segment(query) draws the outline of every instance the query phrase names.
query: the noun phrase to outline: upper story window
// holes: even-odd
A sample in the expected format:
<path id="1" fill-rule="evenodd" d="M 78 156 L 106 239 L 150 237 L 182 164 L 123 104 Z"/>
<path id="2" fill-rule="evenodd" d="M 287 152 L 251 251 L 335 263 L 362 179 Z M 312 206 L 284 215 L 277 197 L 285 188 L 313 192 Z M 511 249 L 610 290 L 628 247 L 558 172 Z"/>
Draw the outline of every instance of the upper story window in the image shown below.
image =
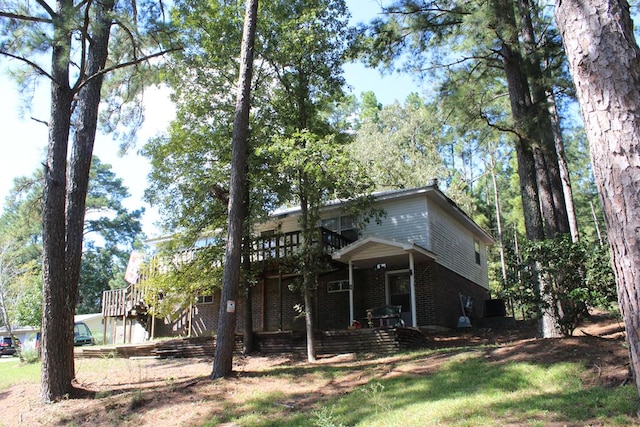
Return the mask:
<path id="1" fill-rule="evenodd" d="M 197 297 L 197 299 L 196 303 L 199 304 L 211 304 L 214 302 L 214 298 L 213 295 L 201 295 Z"/>
<path id="2" fill-rule="evenodd" d="M 475 239 L 474 238 L 474 242 L 475 260 L 476 264 L 480 265 L 481 263 L 480 248 L 480 244 L 479 240 Z"/>
<path id="3" fill-rule="evenodd" d="M 321 226 L 327 229 L 340 234 L 345 237 L 349 239 L 354 241 L 358 239 L 359 232 L 357 228 L 357 222 L 355 216 L 341 216 L 339 217 L 334 217 L 325 219 L 321 221 Z"/>

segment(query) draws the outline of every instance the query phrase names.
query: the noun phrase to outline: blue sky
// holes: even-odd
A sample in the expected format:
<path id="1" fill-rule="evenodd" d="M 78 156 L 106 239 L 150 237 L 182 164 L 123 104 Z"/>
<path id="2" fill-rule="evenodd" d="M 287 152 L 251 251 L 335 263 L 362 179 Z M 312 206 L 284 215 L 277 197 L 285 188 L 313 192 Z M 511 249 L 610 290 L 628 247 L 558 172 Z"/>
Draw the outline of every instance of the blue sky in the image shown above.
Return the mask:
<path id="1" fill-rule="evenodd" d="M 16 85 L 7 75 L 1 59 L 0 64 L 0 127 L 2 134 L 0 141 L 3 154 L 0 158 L 0 207 L 4 207 L 4 200 L 13 183 L 14 178 L 31 174 L 44 161 L 47 142 L 47 127 L 41 121 L 47 121 L 49 116 L 49 107 L 48 84 L 43 81 L 30 100 L 25 103 L 18 92 Z M 117 155 L 118 143 L 108 135 L 99 135 L 96 140 L 95 153 L 105 163 L 111 164 L 116 175 L 122 178 L 130 191 L 131 197 L 125 201 L 127 208 L 136 209 L 144 206 L 147 211 L 144 220 L 144 231 L 150 236 L 155 234 L 153 223 L 157 218 L 157 214 L 142 201 L 149 167 L 147 160 L 135 154 L 135 149 L 123 157 Z M 365 91 L 373 91 L 381 103 L 387 104 L 397 101 L 403 101 L 409 93 L 420 90 L 408 75 L 382 75 L 376 70 L 368 69 L 361 64 L 350 64 L 345 67 L 345 77 L 354 94 L 359 95 Z M 138 136 L 137 146 L 141 147 L 149 138 L 163 132 L 173 115 L 173 109 L 168 99 L 168 90 L 152 89 L 145 94 L 145 122 Z M 352 12 L 353 23 L 367 21 L 374 17 L 380 9 L 380 0 L 346 0 Z"/>

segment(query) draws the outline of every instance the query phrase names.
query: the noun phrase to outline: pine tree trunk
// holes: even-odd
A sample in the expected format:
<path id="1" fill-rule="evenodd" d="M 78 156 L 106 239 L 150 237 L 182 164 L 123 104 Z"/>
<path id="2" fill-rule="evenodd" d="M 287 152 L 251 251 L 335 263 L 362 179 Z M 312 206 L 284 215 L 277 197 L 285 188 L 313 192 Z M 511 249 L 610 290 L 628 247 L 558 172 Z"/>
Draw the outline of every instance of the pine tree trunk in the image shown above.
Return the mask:
<path id="1" fill-rule="evenodd" d="M 76 129 L 69 167 L 69 178 L 67 192 L 66 221 L 66 255 L 67 283 L 69 295 L 68 310 L 72 317 L 72 324 L 77 303 L 78 287 L 80 276 L 84 231 L 84 223 L 86 208 L 86 198 L 88 190 L 90 170 L 97 127 L 99 106 L 101 99 L 103 76 L 99 73 L 104 69 L 108 55 L 108 48 L 111 25 L 111 18 L 110 14 L 115 4 L 115 0 L 106 0 L 96 4 L 96 15 L 88 55 L 86 69 L 86 77 L 90 77 L 78 94 L 77 111 L 78 111 Z M 75 377 L 73 356 L 69 367 L 71 378 Z"/>
<path id="2" fill-rule="evenodd" d="M 639 393 L 640 353 L 640 241 L 637 234 L 640 227 L 640 104 L 640 50 L 635 40 L 628 2 L 622 0 L 563 0 L 556 3 L 555 18 L 562 36 L 569 62 L 570 70 L 575 84 L 591 152 L 594 174 L 603 207 L 612 255 L 612 265 L 615 273 L 620 306 L 625 322 L 630 351 L 631 364 Z"/>
<path id="3" fill-rule="evenodd" d="M 235 342 L 236 310 L 231 308 L 237 303 L 241 264 L 241 252 L 244 224 L 247 214 L 247 206 L 244 202 L 245 196 L 247 161 L 247 145 L 249 126 L 250 99 L 254 46 L 257 17 L 258 0 L 246 0 L 245 18 L 241 48 L 239 80 L 233 131 L 232 163 L 229 205 L 228 235 L 225 253 L 225 259 L 222 294 L 220 306 L 216 346 L 214 354 L 213 370 L 211 375 L 212 379 L 222 378 L 232 373 L 233 351 Z"/>
<path id="4" fill-rule="evenodd" d="M 533 152 L 528 136 L 532 134 L 532 123 L 526 112 L 530 109 L 531 102 L 529 86 L 523 68 L 522 59 L 517 44 L 517 39 L 513 38 L 512 42 L 517 45 L 513 46 L 505 40 L 500 48 L 501 55 L 508 88 L 512 115 L 518 137 L 516 144 L 516 152 L 518 164 L 518 170 L 527 238 L 531 240 L 540 240 L 544 238 L 544 229 L 540 206 Z M 513 4 L 504 0 L 494 0 L 496 27 L 515 37 L 516 30 Z"/>
<path id="5" fill-rule="evenodd" d="M 545 221 L 546 237 L 554 237 L 559 234 L 569 233 L 570 229 L 558 158 L 553 128 L 553 121 L 547 103 L 547 86 L 543 70 L 539 44 L 536 38 L 531 15 L 536 12 L 536 5 L 529 0 L 517 0 L 519 16 L 518 22 L 524 51 L 524 69 L 530 86 L 531 102 L 528 108 L 528 115 L 535 126 L 531 127 L 531 139 L 535 141 L 534 156 L 536 160 L 536 173 L 538 180 L 541 204 Z"/>
<path id="6" fill-rule="evenodd" d="M 502 224 L 502 215 L 497 178 L 495 169 L 496 169 L 494 153 L 490 153 L 490 164 L 491 168 L 490 171 L 493 187 L 493 196 L 496 213 L 496 224 L 498 241 L 501 264 L 502 278 L 505 284 L 507 281 L 507 270 L 505 254 L 504 238 Z"/>
<path id="7" fill-rule="evenodd" d="M 72 315 L 69 311 L 65 263 L 65 223 L 66 171 L 67 151 L 71 120 L 71 106 L 73 95 L 69 83 L 69 75 L 71 36 L 64 20 L 65 12 L 74 6 L 71 0 L 58 0 L 57 5 L 57 14 L 54 24 L 54 41 L 52 53 L 51 114 L 49 124 L 48 151 L 44 177 L 43 204 L 43 309 L 41 345 L 42 356 L 41 397 L 42 402 L 51 402 L 61 400 L 71 389 L 72 377 L 68 368 L 73 364 L 73 334 Z"/>
<path id="8" fill-rule="evenodd" d="M 578 242 L 579 238 L 579 231 L 570 177 L 564 146 L 560 122 L 560 118 L 557 111 L 555 97 L 551 91 L 547 91 L 547 101 L 549 113 L 552 121 L 552 127 L 556 148 L 560 175 L 566 208 L 566 214 L 568 219 L 572 242 Z"/>
<path id="9" fill-rule="evenodd" d="M 493 7 L 496 28 L 503 38 L 503 42 L 500 48 L 508 88 L 513 119 L 518 137 L 516 148 L 521 191 L 527 238 L 533 241 L 545 239 L 545 230 L 540 205 L 546 207 L 545 214 L 553 214 L 551 198 L 551 193 L 547 190 L 542 196 L 548 199 L 543 203 L 540 202 L 540 190 L 539 185 L 546 181 L 546 176 L 539 172 L 545 169 L 545 162 L 537 139 L 536 118 L 531 114 L 534 110 L 532 104 L 531 93 L 517 37 L 518 31 L 516 24 L 514 4 L 507 0 L 494 0 Z M 548 318 L 551 314 L 544 309 L 541 314 L 540 331 L 543 337 L 560 336 L 560 330 L 552 331 L 551 326 L 557 324 L 556 320 Z M 551 285 L 544 282 L 544 278 L 536 277 L 532 285 L 540 296 L 544 296 L 544 292 Z M 544 217 L 547 221 L 551 218 Z"/>

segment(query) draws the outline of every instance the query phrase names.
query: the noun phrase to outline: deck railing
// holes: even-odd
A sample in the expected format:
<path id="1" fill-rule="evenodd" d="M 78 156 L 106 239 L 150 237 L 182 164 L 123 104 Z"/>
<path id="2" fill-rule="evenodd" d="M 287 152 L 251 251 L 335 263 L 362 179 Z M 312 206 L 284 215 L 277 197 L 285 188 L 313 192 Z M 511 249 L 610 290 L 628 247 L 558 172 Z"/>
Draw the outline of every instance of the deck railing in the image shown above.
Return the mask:
<path id="1" fill-rule="evenodd" d="M 103 291 L 102 296 L 102 313 L 103 317 L 121 317 L 125 315 L 125 311 L 127 298 L 127 292 L 129 288 Z"/>
<path id="2" fill-rule="evenodd" d="M 251 251 L 251 262 L 279 259 L 289 257 L 298 253 L 303 242 L 302 231 L 295 231 L 293 232 L 282 233 L 263 236 L 257 238 L 253 241 Z M 353 242 L 353 241 L 337 233 L 320 226 L 320 244 L 324 252 L 330 254 L 344 247 Z"/>
<path id="3" fill-rule="evenodd" d="M 103 317 L 119 317 L 128 316 L 132 310 L 138 306 L 143 301 L 144 293 L 142 289 L 133 284 L 125 288 L 107 291 L 103 291 L 102 298 L 102 313 Z"/>

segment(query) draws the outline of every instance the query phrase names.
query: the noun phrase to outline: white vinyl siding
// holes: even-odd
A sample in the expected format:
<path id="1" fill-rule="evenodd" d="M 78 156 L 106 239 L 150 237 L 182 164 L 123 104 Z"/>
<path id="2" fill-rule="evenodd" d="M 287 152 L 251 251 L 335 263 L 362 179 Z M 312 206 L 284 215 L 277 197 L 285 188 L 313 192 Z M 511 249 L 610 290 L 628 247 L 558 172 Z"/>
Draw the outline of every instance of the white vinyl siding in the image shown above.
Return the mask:
<path id="1" fill-rule="evenodd" d="M 459 223 L 455 221 L 434 203 L 429 203 L 429 219 L 432 242 L 431 250 L 437 255 L 437 262 L 464 277 L 488 289 L 488 279 L 486 273 L 486 256 L 485 245 L 479 241 L 470 231 Z M 476 264 L 476 241 L 479 246 L 481 264 Z"/>
<path id="2" fill-rule="evenodd" d="M 381 208 L 386 212 L 386 216 L 382 218 L 379 225 L 375 220 L 371 220 L 362 231 L 360 238 L 372 235 L 402 242 L 412 242 L 429 249 L 428 227 L 426 197 L 420 196 L 417 197 L 386 201 L 376 204 L 376 208 Z M 300 230 L 299 219 L 299 213 L 271 220 L 257 226 L 257 231 L 274 230 L 278 233 L 285 233 Z M 323 211 L 321 218 L 324 220 L 344 216 L 343 210 L 335 209 Z"/>
<path id="3" fill-rule="evenodd" d="M 410 242 L 421 246 L 426 249 L 431 250 L 429 243 L 429 223 L 427 215 L 427 210 L 426 197 L 420 196 L 418 197 L 384 201 L 376 206 L 385 210 L 386 214 L 379 225 L 375 221 L 371 221 L 362 232 L 362 237 L 375 236 L 400 242 Z"/>

